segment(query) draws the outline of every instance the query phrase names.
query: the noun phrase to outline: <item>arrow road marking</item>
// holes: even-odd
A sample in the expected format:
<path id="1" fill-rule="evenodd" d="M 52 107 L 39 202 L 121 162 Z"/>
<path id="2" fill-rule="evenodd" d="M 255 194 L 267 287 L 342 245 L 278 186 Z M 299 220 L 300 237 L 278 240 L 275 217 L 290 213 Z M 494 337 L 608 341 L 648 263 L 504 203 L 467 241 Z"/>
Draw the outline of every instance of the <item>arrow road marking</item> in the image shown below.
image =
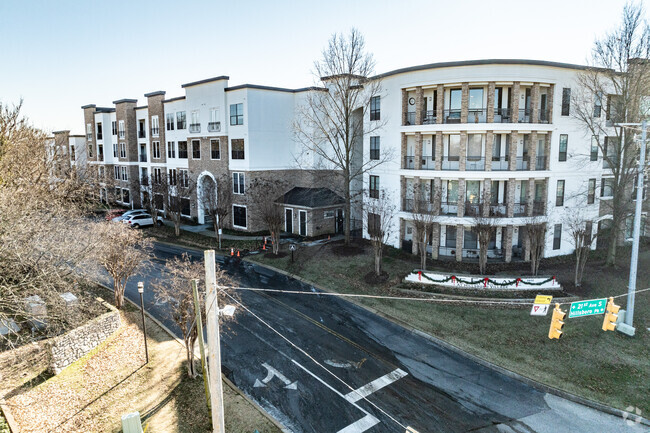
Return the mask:
<path id="1" fill-rule="evenodd" d="M 400 369 L 397 369 L 392 372 L 385 375 L 345 395 L 344 398 L 350 402 L 354 403 L 366 397 L 376 391 L 394 382 L 409 374 Z"/>
<path id="2" fill-rule="evenodd" d="M 297 390 L 297 381 L 292 382 L 276 369 L 266 363 L 263 363 L 262 366 L 266 368 L 268 373 L 266 377 L 261 381 L 257 378 L 255 382 L 254 387 L 266 387 L 266 384 L 271 381 L 273 377 L 277 377 L 285 384 L 284 388 L 287 389 Z"/>

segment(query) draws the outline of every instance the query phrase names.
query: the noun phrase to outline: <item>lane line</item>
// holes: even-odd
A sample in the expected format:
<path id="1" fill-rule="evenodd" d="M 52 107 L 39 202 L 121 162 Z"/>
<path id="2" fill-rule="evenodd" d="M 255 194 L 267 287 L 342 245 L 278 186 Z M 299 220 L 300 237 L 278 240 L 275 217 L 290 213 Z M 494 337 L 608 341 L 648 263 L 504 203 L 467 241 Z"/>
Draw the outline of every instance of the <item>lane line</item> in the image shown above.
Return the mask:
<path id="1" fill-rule="evenodd" d="M 400 369 L 397 369 L 392 372 L 385 375 L 345 395 L 344 398 L 350 402 L 354 403 L 366 397 L 376 391 L 394 382 L 407 375 L 408 373 Z"/>
<path id="2" fill-rule="evenodd" d="M 349 425 L 343 429 L 340 430 L 336 433 L 360 433 L 364 432 L 380 422 L 378 419 L 371 415 L 366 415 L 365 417 Z"/>

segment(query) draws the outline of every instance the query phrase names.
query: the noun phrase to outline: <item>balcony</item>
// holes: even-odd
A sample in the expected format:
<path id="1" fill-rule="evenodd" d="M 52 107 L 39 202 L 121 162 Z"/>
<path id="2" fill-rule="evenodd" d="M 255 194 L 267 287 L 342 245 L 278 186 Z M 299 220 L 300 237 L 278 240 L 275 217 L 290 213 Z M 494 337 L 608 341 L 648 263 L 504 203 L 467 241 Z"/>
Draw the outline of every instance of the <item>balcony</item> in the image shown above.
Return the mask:
<path id="1" fill-rule="evenodd" d="M 446 215 L 457 215 L 458 211 L 458 204 L 457 200 L 452 202 L 442 202 L 441 205 L 441 214 Z"/>
<path id="2" fill-rule="evenodd" d="M 536 216 L 543 216 L 545 213 L 544 205 L 545 203 L 541 201 L 534 201 L 533 204 L 533 215 Z"/>
<path id="3" fill-rule="evenodd" d="M 503 156 L 497 157 L 493 156 L 492 158 L 491 169 L 493 171 L 505 171 L 509 170 L 509 157 L 507 156 Z"/>
<path id="4" fill-rule="evenodd" d="M 448 124 L 456 124 L 461 122 L 461 110 L 459 109 L 454 109 L 452 110 L 444 110 L 443 113 L 443 123 Z"/>
<path id="5" fill-rule="evenodd" d="M 423 124 L 435 124 L 437 123 L 437 119 L 436 112 L 434 111 L 426 111 L 424 115 L 423 122 Z"/>
<path id="6" fill-rule="evenodd" d="M 546 124 L 550 123 L 550 111 L 548 110 L 541 110 L 540 108 L 538 118 L 539 123 L 543 123 Z"/>
<path id="7" fill-rule="evenodd" d="M 192 133 L 197 133 L 201 132 L 201 128 L 200 123 L 193 123 L 189 125 L 189 132 Z"/>
<path id="8" fill-rule="evenodd" d="M 431 214 L 436 215 L 439 213 L 434 203 L 424 200 L 404 199 L 403 210 L 407 212 L 414 212 L 426 214 Z"/>
<path id="9" fill-rule="evenodd" d="M 138 138 L 146 138 L 146 131 L 144 130 L 139 130 L 138 133 Z"/>
<path id="10" fill-rule="evenodd" d="M 468 112 L 468 116 L 467 123 L 486 123 L 487 119 L 487 110 L 484 108 L 469 108 Z"/>
<path id="11" fill-rule="evenodd" d="M 415 156 L 411 155 L 412 156 L 405 156 L 404 159 L 404 163 L 403 168 L 406 169 L 415 169 Z"/>
<path id="12" fill-rule="evenodd" d="M 406 125 L 414 125 L 416 124 L 415 120 L 416 116 L 416 113 L 414 112 L 407 112 L 406 115 Z"/>
<path id="13" fill-rule="evenodd" d="M 445 156 L 442 160 L 442 170 L 459 170 L 459 157 L 457 156 Z"/>
<path id="14" fill-rule="evenodd" d="M 511 113 L 511 109 L 509 108 L 495 108 L 494 111 L 494 123 L 510 123 L 512 122 Z"/>
<path id="15" fill-rule="evenodd" d="M 547 157 L 543 155 L 536 157 L 536 165 L 535 169 L 538 170 L 546 170 L 546 165 Z"/>
<path id="16" fill-rule="evenodd" d="M 424 170 L 434 170 L 436 169 L 435 158 L 431 156 L 423 156 L 421 160 L 422 161 L 421 165 L 421 169 Z"/>
<path id="17" fill-rule="evenodd" d="M 527 204 L 523 203 L 514 203 L 513 206 L 513 213 L 514 217 L 520 217 L 527 216 Z"/>
<path id="18" fill-rule="evenodd" d="M 529 157 L 527 156 L 523 156 L 519 157 L 516 157 L 516 170 L 519 171 L 525 171 L 529 170 Z"/>
<path id="19" fill-rule="evenodd" d="M 139 157 L 139 161 L 142 162 L 147 162 L 147 155 L 145 154 L 140 154 Z"/>
<path id="20" fill-rule="evenodd" d="M 485 170 L 485 157 L 467 156 L 466 163 L 466 171 L 481 171 Z"/>
<path id="21" fill-rule="evenodd" d="M 518 122 L 523 123 L 532 123 L 532 109 L 528 108 L 529 109 L 519 109 L 518 116 Z"/>
<path id="22" fill-rule="evenodd" d="M 466 201 L 465 204 L 465 210 L 464 215 L 468 217 L 476 217 L 481 215 L 482 211 L 482 204 L 478 202 L 474 202 Z"/>
<path id="23" fill-rule="evenodd" d="M 494 204 L 490 204 L 489 212 L 489 216 L 492 217 L 506 217 L 507 213 L 507 207 L 505 203 L 492 203 Z"/>
<path id="24" fill-rule="evenodd" d="M 209 122 L 208 125 L 208 131 L 211 132 L 220 132 L 221 130 L 220 122 Z"/>

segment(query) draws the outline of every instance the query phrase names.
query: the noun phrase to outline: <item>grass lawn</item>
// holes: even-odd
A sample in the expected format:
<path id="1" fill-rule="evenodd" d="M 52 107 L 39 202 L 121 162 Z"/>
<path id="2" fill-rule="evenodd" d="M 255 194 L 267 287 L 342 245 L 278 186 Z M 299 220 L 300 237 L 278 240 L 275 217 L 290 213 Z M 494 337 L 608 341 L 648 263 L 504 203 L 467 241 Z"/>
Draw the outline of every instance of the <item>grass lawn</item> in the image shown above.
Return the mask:
<path id="1" fill-rule="evenodd" d="M 122 326 L 106 341 L 55 377 L 50 377 L 45 371 L 47 362 L 40 345 L 28 345 L 11 352 L 0 353 L 0 398 L 4 397 L 22 432 L 121 432 L 120 416 L 138 410 L 149 433 L 162 432 L 211 432 L 209 415 L 205 402 L 204 386 L 201 377 L 193 380 L 187 378 L 185 362 L 185 348 L 149 319 L 147 325 L 150 362 L 145 365 L 140 312 L 128 305 L 122 313 Z M 279 429 L 245 399 L 224 383 L 224 402 L 227 432 L 249 433 L 257 429 L 262 433 L 279 433 Z"/>
<path id="2" fill-rule="evenodd" d="M 174 243 L 184 245 L 191 248 L 205 248 L 214 249 L 217 253 L 229 255 L 231 248 L 242 250 L 258 249 L 260 246 L 260 240 L 234 240 L 222 239 L 220 250 L 218 239 L 192 232 L 182 231 L 180 236 L 176 236 L 173 227 L 163 226 L 160 227 L 152 227 L 144 229 L 146 236 L 155 240 Z"/>
<path id="3" fill-rule="evenodd" d="M 551 317 L 531 317 L 528 309 L 448 305 L 437 303 L 363 299 L 358 302 L 401 320 L 427 333 L 431 334 L 486 360 L 548 385 L 621 409 L 636 405 L 647 416 L 650 412 L 650 331 L 650 291 L 637 294 L 634 320 L 637 336 L 631 339 L 619 333 L 601 331 L 603 315 L 565 320 L 564 335 L 561 340 L 549 340 L 547 336 Z M 250 256 L 250 260 L 281 268 L 330 290 L 349 293 L 392 294 L 404 294 L 394 290 L 401 282 L 404 276 L 419 265 L 418 259 L 390 248 L 385 255 L 384 268 L 390 275 L 389 280 L 378 287 L 366 283 L 363 276 L 373 269 L 371 247 L 365 247 L 365 254 L 345 257 L 335 254 L 331 245 L 301 248 L 294 264 L 289 257 L 277 258 L 262 255 Z M 568 291 L 585 299 L 605 297 L 626 293 L 629 264 L 621 260 L 619 268 L 605 268 L 595 260 L 587 266 L 582 288 L 572 288 Z M 571 261 L 561 259 L 543 262 L 539 273 L 556 275 L 560 283 L 573 282 L 573 266 Z M 642 247 L 639 266 L 638 289 L 650 287 L 650 251 Z M 616 299 L 617 304 L 625 308 L 625 297 Z M 528 270 L 528 264 L 522 264 L 523 273 Z M 440 262 L 430 262 L 430 270 Z M 630 250 L 621 249 L 621 256 Z"/>

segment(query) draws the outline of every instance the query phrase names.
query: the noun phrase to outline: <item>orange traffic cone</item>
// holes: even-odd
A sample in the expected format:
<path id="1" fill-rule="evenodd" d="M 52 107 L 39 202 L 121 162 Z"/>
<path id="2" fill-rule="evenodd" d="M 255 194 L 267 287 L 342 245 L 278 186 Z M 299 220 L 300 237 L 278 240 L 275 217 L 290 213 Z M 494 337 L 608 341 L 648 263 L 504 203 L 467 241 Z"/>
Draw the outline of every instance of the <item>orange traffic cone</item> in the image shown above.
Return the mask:
<path id="1" fill-rule="evenodd" d="M 266 244 L 263 244 L 262 250 L 266 250 Z"/>
<path id="2" fill-rule="evenodd" d="M 234 256 L 234 248 L 231 248 L 231 256 Z"/>
<path id="3" fill-rule="evenodd" d="M 240 252 L 238 249 L 237 253 L 237 257 L 240 257 Z"/>
<path id="4" fill-rule="evenodd" d="M 330 240 L 330 235 L 328 235 L 328 240 Z"/>

